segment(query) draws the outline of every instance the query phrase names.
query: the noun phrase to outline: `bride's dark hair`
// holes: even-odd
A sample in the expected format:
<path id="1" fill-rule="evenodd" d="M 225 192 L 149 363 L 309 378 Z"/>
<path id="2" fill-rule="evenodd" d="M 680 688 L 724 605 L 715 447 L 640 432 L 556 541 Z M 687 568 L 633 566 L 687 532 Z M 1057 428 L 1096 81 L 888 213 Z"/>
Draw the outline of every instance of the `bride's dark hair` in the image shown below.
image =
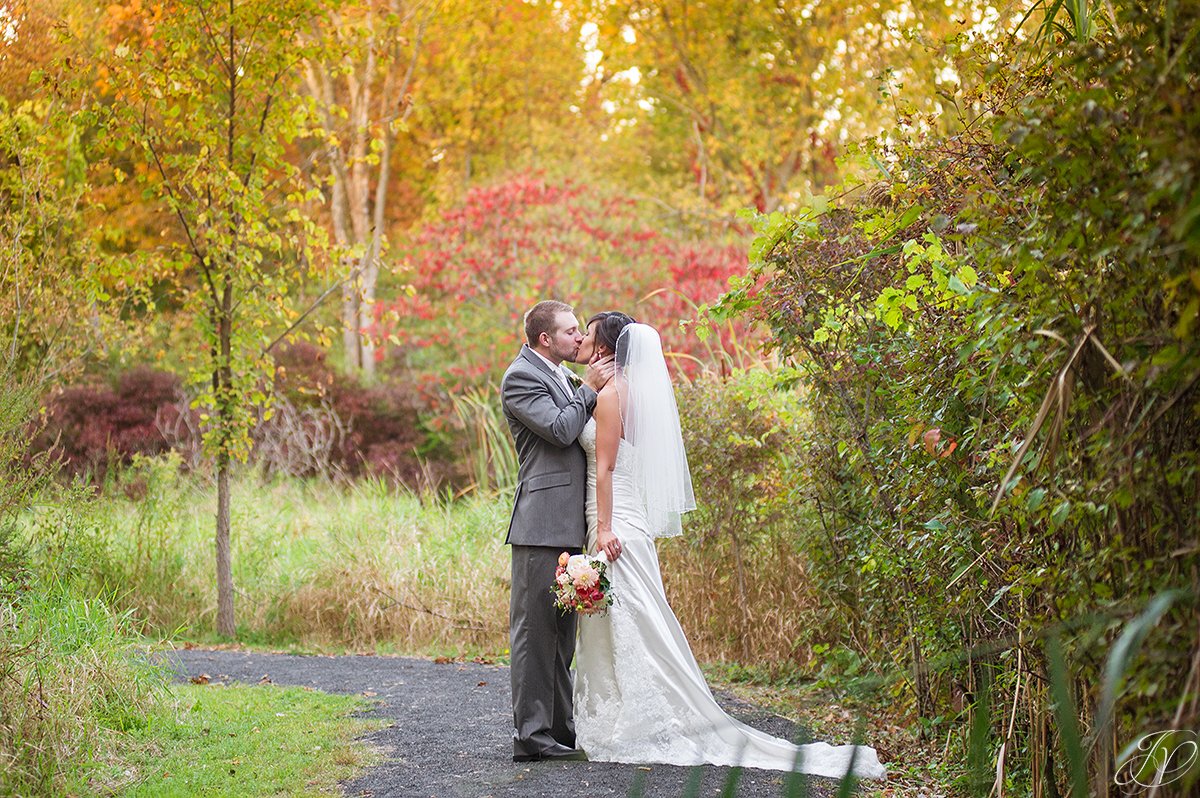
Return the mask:
<path id="1" fill-rule="evenodd" d="M 637 322 L 633 318 L 619 311 L 605 311 L 596 314 L 588 320 L 586 327 L 590 327 L 594 322 L 599 322 L 596 332 L 596 344 L 605 346 L 611 352 L 615 354 L 617 348 L 616 344 L 621 331 L 627 326 Z"/>

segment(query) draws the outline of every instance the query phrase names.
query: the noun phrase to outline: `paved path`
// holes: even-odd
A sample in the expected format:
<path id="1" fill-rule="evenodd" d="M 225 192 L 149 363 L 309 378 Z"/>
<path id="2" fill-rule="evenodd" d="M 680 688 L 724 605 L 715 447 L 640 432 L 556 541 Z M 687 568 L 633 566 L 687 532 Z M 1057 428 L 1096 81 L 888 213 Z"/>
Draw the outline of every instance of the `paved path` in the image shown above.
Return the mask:
<path id="1" fill-rule="evenodd" d="M 181 679 L 205 673 L 212 679 L 257 684 L 266 675 L 274 684 L 307 686 L 333 693 L 372 695 L 379 704 L 373 713 L 395 724 L 363 738 L 383 751 L 387 760 L 343 785 L 346 795 L 397 798 L 509 798 L 628 796 L 637 781 L 643 779 L 645 798 L 721 795 L 731 771 L 725 767 L 684 768 L 658 765 L 648 767 L 594 762 L 516 764 L 511 761 L 511 717 L 508 667 L 467 662 L 438 663 L 421 659 L 375 656 L 302 656 L 194 649 L 169 654 Z M 787 721 L 718 693 L 727 711 L 746 722 L 775 735 L 795 739 L 800 729 Z M 748 769 L 742 773 L 736 795 L 750 798 L 783 795 L 783 774 Z M 809 796 L 830 796 L 836 794 L 836 781 L 809 778 Z"/>

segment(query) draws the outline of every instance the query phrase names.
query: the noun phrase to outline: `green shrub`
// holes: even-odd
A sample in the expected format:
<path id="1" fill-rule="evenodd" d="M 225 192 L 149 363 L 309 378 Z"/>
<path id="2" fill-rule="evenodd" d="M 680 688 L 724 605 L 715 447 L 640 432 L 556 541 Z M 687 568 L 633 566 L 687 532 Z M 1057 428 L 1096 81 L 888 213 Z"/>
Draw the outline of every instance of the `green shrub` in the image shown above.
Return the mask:
<path id="1" fill-rule="evenodd" d="M 750 311 L 770 325 L 777 350 L 800 367 L 813 409 L 799 495 L 822 517 L 829 540 L 809 539 L 810 577 L 835 600 L 845 641 L 873 661 L 903 662 L 906 673 L 883 672 L 928 728 L 951 721 L 971 791 L 987 794 L 999 759 L 1003 773 L 1039 796 L 1078 785 L 1078 755 L 1086 756 L 1091 791 L 1111 789 L 1115 753 L 1154 729 L 1196 727 L 1195 681 L 1198 552 L 1194 534 L 1200 523 L 1200 350 L 1196 335 L 1200 290 L 1200 53 L 1192 44 L 1200 30 L 1200 10 L 1184 3 L 1118 4 L 1116 18 L 1041 58 L 1015 37 L 992 44 L 962 40 L 960 118 L 915 121 L 861 147 L 862 164 L 878 178 L 826 207 L 756 219 L 759 293 L 749 283 L 726 298 L 724 312 Z M 1156 630 L 1115 660 L 1120 636 L 1141 627 L 1151 607 Z M 1056 675 L 1045 644 L 1050 636 L 1061 638 L 1063 669 Z M 1073 696 L 1072 724 L 1064 721 L 1062 695 Z M 1075 722 L 1086 735 L 1081 748 L 1070 741 Z M 996 710 L 977 724 L 987 694 Z"/>
<path id="2" fill-rule="evenodd" d="M 678 388 L 677 394 L 697 508 L 685 517 L 685 533 L 681 538 L 663 541 L 660 548 L 667 591 L 695 650 L 703 660 L 735 660 L 775 668 L 805 664 L 811 659 L 810 645 L 823 639 L 822 609 L 810 587 L 802 530 L 817 523 L 812 510 L 796 505 L 792 496 L 798 488 L 795 466 L 800 459 L 800 441 L 793 431 L 808 424 L 798 395 L 787 387 L 788 374 L 759 369 L 734 371 L 725 378 L 709 372 Z"/>

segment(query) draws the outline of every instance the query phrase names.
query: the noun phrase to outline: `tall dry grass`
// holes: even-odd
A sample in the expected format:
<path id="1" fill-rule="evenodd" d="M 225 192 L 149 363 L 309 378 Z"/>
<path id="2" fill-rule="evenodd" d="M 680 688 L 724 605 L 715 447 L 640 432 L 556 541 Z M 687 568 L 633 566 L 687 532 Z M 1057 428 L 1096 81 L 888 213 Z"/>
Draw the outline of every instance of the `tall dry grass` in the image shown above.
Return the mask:
<path id="1" fill-rule="evenodd" d="M 504 500 L 474 497 L 451 500 L 430 495 L 420 496 L 375 479 L 348 484 L 280 477 L 265 481 L 247 472 L 234 485 L 232 549 L 239 637 L 268 643 L 391 649 L 416 652 L 466 648 L 500 653 L 506 649 L 509 560 L 503 542 L 509 508 Z M 214 488 L 200 479 L 180 475 L 173 459 L 138 460 L 94 504 L 89 517 L 94 550 L 88 573 L 97 588 L 113 593 L 122 607 L 133 610 L 148 632 L 204 639 L 215 634 L 214 546 L 210 529 L 216 501 Z"/>
<path id="2" fill-rule="evenodd" d="M 804 556 L 795 546 L 778 541 L 764 541 L 745 551 L 741 587 L 731 554 L 727 552 L 699 549 L 686 536 L 658 542 L 660 562 L 668 599 L 688 637 L 690 645 L 699 660 L 732 662 L 765 666 L 771 673 L 812 664 L 812 645 L 822 643 L 819 633 L 822 624 L 821 601 L 814 585 L 806 579 Z"/>
<path id="3" fill-rule="evenodd" d="M 249 472 L 235 483 L 233 554 L 239 634 L 243 639 L 269 644 L 436 653 L 463 651 L 504 655 L 508 644 L 509 553 L 503 542 L 511 502 L 506 494 L 479 494 L 453 499 L 418 495 L 377 480 L 349 484 L 294 478 L 261 480 Z M 88 553 L 80 567 L 95 589 L 111 594 L 121 609 L 131 611 L 147 634 L 205 639 L 215 636 L 214 556 L 210 525 L 216 497 L 210 485 L 179 472 L 170 457 L 139 461 L 109 485 L 106 494 L 91 504 L 84 522 Z M 728 553 L 713 547 L 696 550 L 693 537 L 659 543 L 664 577 L 672 603 L 700 659 L 773 663 L 806 661 L 814 598 L 804 591 L 802 554 L 777 538 L 744 548 L 744 582 L 739 586 Z M 46 542 L 54 537 L 47 516 L 26 522 L 27 533 Z"/>
<path id="4" fill-rule="evenodd" d="M 164 679 L 148 662 L 128 616 L 115 613 L 104 599 L 88 592 L 77 575 L 79 564 L 89 559 L 89 546 L 79 546 L 88 505 L 81 492 L 52 485 L 53 465 L 40 458 L 28 463 L 24 456 L 29 422 L 36 417 L 40 383 L 35 375 L 19 375 L 0 362 L 0 795 L 30 796 L 80 794 L 107 780 L 103 766 L 115 759 L 119 733 L 145 724 Z M 32 525 L 28 507 L 40 507 L 37 523 Z"/>
<path id="5" fill-rule="evenodd" d="M 25 795 L 54 795 L 77 794 L 106 781 L 105 766 L 114 762 L 121 733 L 145 725 L 150 714 L 162 697 L 163 677 L 146 661 L 128 617 L 114 613 L 102 600 L 83 597 L 72 589 L 53 587 L 30 592 L 19 604 L 0 604 L 0 794 Z"/>

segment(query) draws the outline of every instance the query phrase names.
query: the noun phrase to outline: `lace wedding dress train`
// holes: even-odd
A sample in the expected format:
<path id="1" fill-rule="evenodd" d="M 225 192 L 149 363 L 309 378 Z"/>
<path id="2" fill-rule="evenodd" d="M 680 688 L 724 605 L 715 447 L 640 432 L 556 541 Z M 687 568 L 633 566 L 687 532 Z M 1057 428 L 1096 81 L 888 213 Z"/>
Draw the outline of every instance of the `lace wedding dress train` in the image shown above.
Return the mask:
<path id="1" fill-rule="evenodd" d="M 606 617 L 580 616 L 574 688 L 574 711 L 578 744 L 592 760 L 683 765 L 709 764 L 792 771 L 840 779 L 851 767 L 859 778 L 885 778 L 886 772 L 873 749 L 866 746 L 834 746 L 818 742 L 798 746 L 745 725 L 726 714 L 715 701 L 676 618 L 666 600 L 654 542 L 631 475 L 630 444 L 620 442 L 613 477 L 613 531 L 622 543 L 622 554 L 608 569 L 615 601 Z M 589 551 L 596 551 L 596 429 L 594 420 L 587 423 L 579 439 L 588 457 L 587 515 Z"/>

